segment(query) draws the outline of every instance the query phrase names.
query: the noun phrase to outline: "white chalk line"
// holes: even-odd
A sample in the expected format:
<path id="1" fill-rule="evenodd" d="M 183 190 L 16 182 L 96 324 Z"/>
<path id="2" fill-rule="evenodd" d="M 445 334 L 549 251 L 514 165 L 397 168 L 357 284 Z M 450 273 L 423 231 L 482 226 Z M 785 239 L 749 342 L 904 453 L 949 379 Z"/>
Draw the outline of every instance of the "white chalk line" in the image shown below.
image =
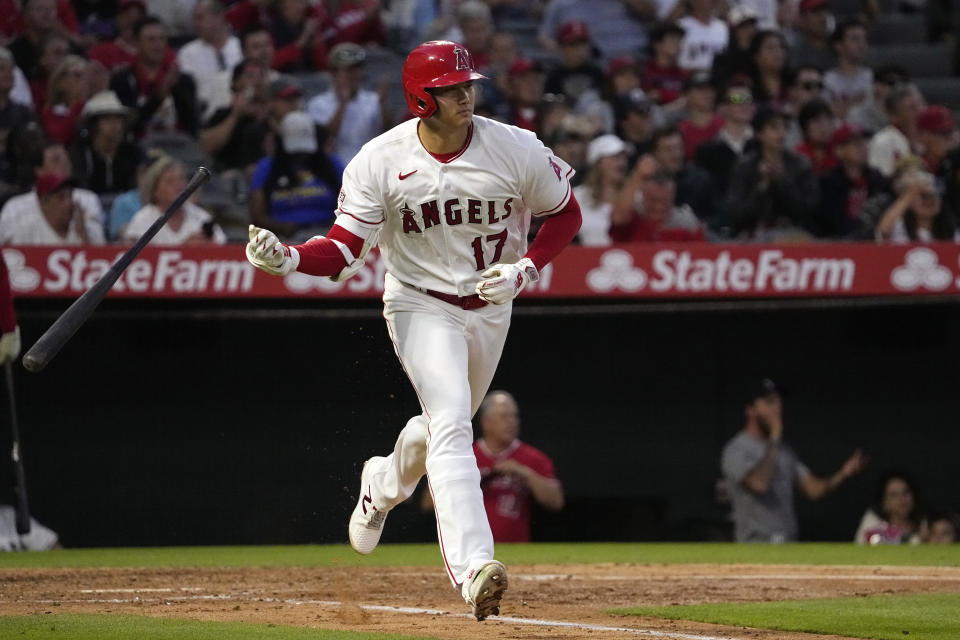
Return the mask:
<path id="1" fill-rule="evenodd" d="M 688 574 L 671 576 L 617 575 L 596 576 L 592 575 L 557 574 L 511 574 L 510 578 L 528 581 L 581 580 L 614 581 L 672 581 L 693 579 L 712 580 L 786 580 L 795 581 L 818 580 L 855 581 L 931 581 L 960 582 L 960 576 L 888 575 L 864 574 L 855 575 L 815 574 L 800 575 L 790 574 Z"/>
<path id="2" fill-rule="evenodd" d="M 628 633 L 644 637 L 685 640 L 742 640 L 732 636 L 717 636 L 677 632 L 669 632 L 638 628 L 612 626 L 586 623 L 507 616 L 498 616 L 490 620 L 498 622 L 543 627 L 551 627 L 592 631 Z M 416 615 L 435 615 L 448 617 L 473 619 L 474 615 L 463 613 L 453 613 L 445 610 L 414 607 L 404 607 L 368 604 L 357 604 L 359 608 L 367 611 Z M 256 602 L 275 603 L 329 607 L 343 606 L 344 602 L 324 600 L 279 599 L 267 597 L 251 599 Z M 110 604 L 138 604 L 144 602 L 140 597 L 129 599 L 116 598 L 106 599 L 48 600 L 34 601 L 40 604 L 69 603 Z M 165 603 L 177 601 L 210 600 L 241 600 L 233 594 L 203 594 L 163 597 L 158 599 Z M 97 591 L 81 589 L 81 594 Z"/>
<path id="3" fill-rule="evenodd" d="M 81 593 L 97 594 L 106 593 L 169 593 L 178 591 L 182 592 L 199 591 L 204 590 L 199 587 L 180 587 L 178 588 L 112 588 L 90 589 L 82 589 L 78 591 Z"/>

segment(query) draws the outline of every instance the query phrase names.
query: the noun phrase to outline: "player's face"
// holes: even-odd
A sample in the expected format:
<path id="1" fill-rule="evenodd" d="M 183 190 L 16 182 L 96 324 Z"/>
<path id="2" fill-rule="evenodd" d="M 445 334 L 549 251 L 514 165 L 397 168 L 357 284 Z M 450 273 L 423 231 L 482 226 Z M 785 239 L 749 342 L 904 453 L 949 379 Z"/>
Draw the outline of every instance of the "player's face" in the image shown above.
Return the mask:
<path id="1" fill-rule="evenodd" d="M 435 117 L 437 120 L 451 128 L 459 128 L 468 126 L 472 120 L 476 102 L 476 92 L 473 81 L 434 89 L 432 93 L 438 107 Z"/>

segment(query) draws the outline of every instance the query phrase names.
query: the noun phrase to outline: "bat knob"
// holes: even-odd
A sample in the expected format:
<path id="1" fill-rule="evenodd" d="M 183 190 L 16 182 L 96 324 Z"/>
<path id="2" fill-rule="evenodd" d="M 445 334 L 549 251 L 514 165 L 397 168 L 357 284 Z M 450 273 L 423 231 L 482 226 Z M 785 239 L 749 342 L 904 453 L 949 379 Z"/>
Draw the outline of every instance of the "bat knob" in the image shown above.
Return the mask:
<path id="1" fill-rule="evenodd" d="M 29 352 L 23 357 L 22 362 L 24 368 L 32 373 L 39 373 L 43 368 L 42 362 Z"/>

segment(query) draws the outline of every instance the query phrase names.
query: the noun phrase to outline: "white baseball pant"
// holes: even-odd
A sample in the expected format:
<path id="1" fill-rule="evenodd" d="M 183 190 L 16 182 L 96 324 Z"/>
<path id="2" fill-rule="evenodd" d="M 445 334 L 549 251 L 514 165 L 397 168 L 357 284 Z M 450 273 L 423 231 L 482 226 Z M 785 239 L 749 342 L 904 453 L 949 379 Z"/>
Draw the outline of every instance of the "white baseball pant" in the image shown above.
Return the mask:
<path id="1" fill-rule="evenodd" d="M 439 541 L 446 571 L 454 585 L 461 584 L 470 573 L 493 559 L 493 540 L 483 503 L 479 472 L 472 447 L 473 435 L 471 419 L 486 394 L 500 358 L 509 327 L 512 304 L 492 305 L 472 310 L 465 310 L 400 283 L 388 273 L 385 280 L 384 315 L 397 355 L 421 403 L 423 413 L 410 419 L 398 437 L 393 453 L 385 457 L 373 457 L 368 464 L 373 503 L 377 508 L 389 509 L 408 499 L 425 473 L 434 502 Z"/>

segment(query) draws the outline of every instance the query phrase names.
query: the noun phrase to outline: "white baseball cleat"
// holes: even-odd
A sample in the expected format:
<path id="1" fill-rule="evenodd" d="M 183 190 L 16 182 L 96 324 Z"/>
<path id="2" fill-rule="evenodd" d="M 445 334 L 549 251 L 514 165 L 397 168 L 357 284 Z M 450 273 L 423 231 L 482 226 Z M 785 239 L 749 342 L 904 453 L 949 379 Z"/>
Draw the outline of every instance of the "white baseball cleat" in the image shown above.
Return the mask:
<path id="1" fill-rule="evenodd" d="M 505 566 L 499 562 L 494 560 L 485 564 L 461 585 L 461 594 L 464 599 L 471 607 L 473 615 L 480 621 L 491 615 L 499 615 L 500 609 L 500 603 L 504 593 L 507 589 L 507 578 Z"/>
<path id="2" fill-rule="evenodd" d="M 348 535 L 351 546 L 357 552 L 361 554 L 369 554 L 375 549 L 379 541 L 388 511 L 379 510 L 373 505 L 371 485 L 366 472 L 370 460 L 364 463 L 361 475 L 361 485 L 360 494 L 357 505 L 351 515 L 348 526 Z"/>

